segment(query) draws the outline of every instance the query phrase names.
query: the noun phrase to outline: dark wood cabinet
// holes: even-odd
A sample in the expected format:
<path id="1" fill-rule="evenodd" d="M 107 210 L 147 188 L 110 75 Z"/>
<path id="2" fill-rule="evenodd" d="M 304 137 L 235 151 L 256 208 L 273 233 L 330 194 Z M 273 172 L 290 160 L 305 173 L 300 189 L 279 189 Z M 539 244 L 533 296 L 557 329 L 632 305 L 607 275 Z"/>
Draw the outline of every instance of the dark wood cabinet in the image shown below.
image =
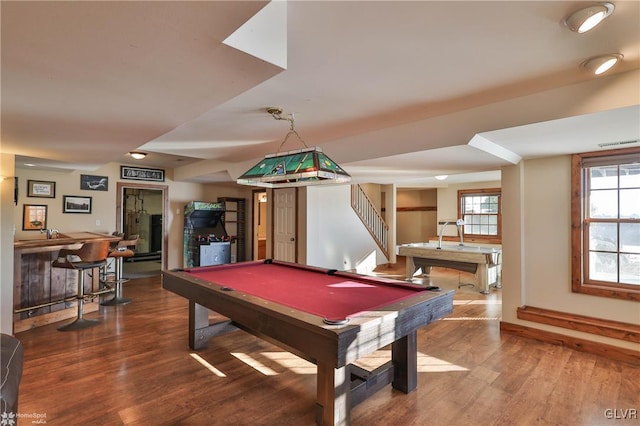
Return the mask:
<path id="1" fill-rule="evenodd" d="M 247 234 L 246 217 L 246 199 L 242 198 L 226 197 L 219 197 L 218 202 L 225 202 L 224 224 L 228 235 L 233 237 L 231 248 L 231 263 L 247 261 L 247 242 L 246 238 Z"/>

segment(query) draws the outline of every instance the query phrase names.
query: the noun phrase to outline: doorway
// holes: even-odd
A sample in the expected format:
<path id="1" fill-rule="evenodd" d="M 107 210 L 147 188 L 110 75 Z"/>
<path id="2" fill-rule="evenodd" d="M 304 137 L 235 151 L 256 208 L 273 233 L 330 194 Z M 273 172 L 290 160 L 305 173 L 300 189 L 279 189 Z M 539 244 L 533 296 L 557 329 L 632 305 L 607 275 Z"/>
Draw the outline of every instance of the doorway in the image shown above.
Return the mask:
<path id="1" fill-rule="evenodd" d="M 168 212 L 168 186 L 161 185 L 118 182 L 117 187 L 118 196 L 116 210 L 117 214 L 116 225 L 118 231 L 124 233 L 126 237 L 133 235 L 139 235 L 138 243 L 135 249 L 136 254 L 125 262 L 123 274 L 128 278 L 134 278 L 158 274 L 167 263 L 167 225 L 165 220 Z"/>
<path id="2" fill-rule="evenodd" d="M 257 190 L 253 192 L 253 228 L 254 232 L 253 239 L 253 252 L 252 256 L 254 260 L 261 260 L 266 258 L 267 246 L 267 192 L 263 190 Z"/>

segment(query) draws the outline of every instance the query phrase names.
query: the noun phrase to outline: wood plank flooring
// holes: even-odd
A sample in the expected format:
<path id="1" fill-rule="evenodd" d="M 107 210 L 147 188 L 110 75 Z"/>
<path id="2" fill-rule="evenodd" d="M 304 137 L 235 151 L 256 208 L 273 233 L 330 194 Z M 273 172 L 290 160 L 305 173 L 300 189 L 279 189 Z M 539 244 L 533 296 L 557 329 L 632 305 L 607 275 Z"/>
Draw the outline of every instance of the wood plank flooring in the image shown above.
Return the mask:
<path id="1" fill-rule="evenodd" d="M 20 424 L 31 424 L 37 414 L 49 425 L 314 425 L 315 367 L 242 331 L 213 339 L 209 348 L 192 355 L 187 343 L 187 301 L 162 289 L 159 277 L 133 279 L 124 285 L 124 293 L 134 301 L 126 306 L 104 307 L 86 317 L 102 319 L 100 326 L 75 332 L 60 332 L 56 330 L 63 322 L 19 333 L 25 352 L 24 372 L 20 389 Z M 407 395 L 387 387 L 352 410 L 352 425 L 638 425 L 640 413 L 622 410 L 640 410 L 640 367 L 614 362 L 605 358 L 514 336 L 500 334 L 501 289 L 484 296 L 472 287 L 457 288 L 459 282 L 468 281 L 469 275 L 436 268 L 429 279 L 432 284 L 457 290 L 453 315 L 418 331 L 419 373 L 417 390 Z M 381 351 L 359 363 L 374 366 L 388 358 L 388 351 Z M 399 263 L 395 269 L 382 269 L 381 274 L 401 278 L 405 267 Z M 210 370 L 195 358 L 199 357 L 210 366 Z"/>

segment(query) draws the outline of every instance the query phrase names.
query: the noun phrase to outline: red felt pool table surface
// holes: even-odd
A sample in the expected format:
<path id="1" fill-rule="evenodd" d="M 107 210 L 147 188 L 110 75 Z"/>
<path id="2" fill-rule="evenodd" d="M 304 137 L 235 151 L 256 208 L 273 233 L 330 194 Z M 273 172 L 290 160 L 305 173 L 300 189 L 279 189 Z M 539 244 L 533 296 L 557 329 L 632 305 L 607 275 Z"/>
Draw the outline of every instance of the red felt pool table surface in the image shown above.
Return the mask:
<path id="1" fill-rule="evenodd" d="M 291 266 L 285 264 L 258 262 L 242 262 L 244 263 L 187 269 L 183 271 L 196 278 L 225 287 L 232 291 L 238 291 L 328 319 L 339 320 L 366 311 L 370 311 L 389 304 L 400 302 L 404 299 L 414 296 L 425 288 L 373 277 L 363 277 L 340 272 L 330 273 L 325 269 L 311 267 Z"/>

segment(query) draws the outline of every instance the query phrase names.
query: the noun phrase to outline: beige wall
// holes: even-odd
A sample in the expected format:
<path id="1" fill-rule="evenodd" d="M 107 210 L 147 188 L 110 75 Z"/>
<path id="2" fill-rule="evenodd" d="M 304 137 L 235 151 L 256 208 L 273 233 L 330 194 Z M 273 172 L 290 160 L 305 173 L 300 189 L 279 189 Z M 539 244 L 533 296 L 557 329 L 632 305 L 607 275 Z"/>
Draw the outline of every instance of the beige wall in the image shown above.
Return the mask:
<path id="1" fill-rule="evenodd" d="M 23 204 L 43 204 L 48 206 L 47 226 L 63 232 L 80 232 L 84 231 L 110 233 L 116 230 L 117 182 L 134 183 L 145 183 L 167 186 L 168 200 L 169 205 L 165 225 L 168 230 L 167 265 L 168 269 L 182 267 L 183 251 L 183 228 L 184 224 L 183 209 L 185 204 L 192 200 L 215 201 L 220 197 L 247 198 L 247 218 L 250 218 L 251 204 L 251 188 L 235 185 L 203 184 L 173 181 L 171 169 L 166 171 L 165 182 L 155 182 L 124 180 L 119 179 L 120 164 L 110 164 L 90 172 L 47 172 L 31 170 L 26 168 L 15 168 L 15 156 L 1 153 L 0 176 L 17 176 L 19 180 L 19 197 L 17 206 L 13 202 L 13 177 L 0 183 L 0 196 L 2 202 L 0 212 L 0 308 L 0 330 L 4 333 L 12 334 L 13 324 L 12 318 L 13 302 L 13 246 L 15 226 L 15 239 L 26 239 L 40 236 L 39 231 L 22 231 Z M 79 195 L 92 197 L 92 214 L 71 214 L 62 212 L 63 195 Z M 56 183 L 55 198 L 27 197 L 27 180 L 52 181 Z M 96 191 L 80 190 L 80 177 L 81 173 L 109 177 L 108 191 Z M 247 223 L 247 255 L 250 259 L 252 224 L 250 219 Z"/>
<path id="2" fill-rule="evenodd" d="M 266 239 L 267 231 L 266 225 L 267 207 L 267 202 L 259 202 L 259 216 L 264 219 L 259 223 L 258 222 L 257 229 L 257 235 L 258 239 Z"/>
<path id="3" fill-rule="evenodd" d="M 380 214 L 382 210 L 382 192 L 381 185 L 377 184 L 367 183 L 360 184 L 363 191 L 367 196 L 370 200 L 372 204 L 376 207 Z"/>
<path id="4" fill-rule="evenodd" d="M 23 208 L 25 204 L 47 205 L 47 228 L 57 229 L 61 232 L 77 232 L 81 231 L 102 232 L 111 232 L 115 231 L 116 175 L 108 168 L 103 168 L 90 173 L 42 171 L 22 168 L 16 168 L 16 174 L 19 180 L 19 195 L 18 204 L 13 211 L 13 221 L 16 227 L 15 239 L 28 239 L 36 237 L 40 232 L 22 230 Z M 91 197 L 92 201 L 91 214 L 79 214 L 63 213 L 63 195 Z M 34 180 L 55 182 L 55 198 L 27 197 L 27 190 L 28 180 Z M 89 174 L 109 177 L 109 191 L 94 191 L 80 190 L 80 174 Z"/>
<path id="5" fill-rule="evenodd" d="M 437 222 L 449 220 L 454 220 L 458 219 L 458 190 L 496 188 L 501 188 L 501 181 L 487 181 L 485 182 L 478 182 L 452 185 L 442 188 L 438 188 L 437 201 L 438 210 L 437 213 Z M 444 235 L 449 236 L 457 236 L 457 228 L 454 226 L 447 226 L 444 232 Z M 441 225 L 438 225 L 437 232 L 439 233 L 441 229 Z"/>
<path id="6" fill-rule="evenodd" d="M 640 323 L 640 310 L 635 302 L 572 293 L 570 289 L 570 156 L 561 156 L 551 158 L 525 161 L 503 169 L 502 182 L 484 182 L 473 185 L 453 186 L 437 189 L 438 220 L 455 218 L 457 214 L 457 189 L 502 187 L 503 225 L 503 321 L 638 350 L 640 345 L 520 320 L 516 316 L 517 307 L 525 305 L 631 323 Z M 1 251 L 1 326 L 3 332 L 11 332 L 13 262 L 6 252 L 12 252 L 12 226 L 21 227 L 23 203 L 49 204 L 49 225 L 64 231 L 87 231 L 110 232 L 115 229 L 116 183 L 119 179 L 119 165 L 111 164 L 89 174 L 109 176 L 109 192 L 80 191 L 79 172 L 64 173 L 28 171 L 24 169 L 15 169 L 20 181 L 20 198 L 17 206 L 13 206 L 13 183 L 10 179 L 1 184 L 2 207 L 0 211 Z M 169 211 L 166 220 L 169 231 L 168 268 L 182 267 L 183 206 L 190 200 L 215 200 L 220 196 L 247 198 L 247 211 L 251 210 L 251 189 L 234 185 L 207 185 L 172 181 L 169 173 L 165 183 L 168 187 Z M 63 194 L 78 195 L 90 195 L 95 198 L 92 215 L 62 214 L 62 198 Z M 25 197 L 27 178 L 56 181 L 56 199 Z M 2 175 L 13 169 L 13 156 L 2 154 Z M 301 243 L 304 248 L 307 234 L 312 228 L 299 229 L 305 237 Z M 301 191 L 299 202 L 306 206 L 306 191 Z M 248 229 L 248 238 L 253 233 Z"/>
<path id="7" fill-rule="evenodd" d="M 570 180 L 571 166 L 570 156 L 558 156 L 550 158 L 524 161 L 518 165 L 504 168 L 502 192 L 503 214 L 503 321 L 616 346 L 640 350 L 640 344 L 583 333 L 517 319 L 517 307 L 524 305 L 634 324 L 640 323 L 640 307 L 637 302 L 575 293 L 571 292 L 571 273 L 570 220 L 571 184 Z"/>
<path id="8" fill-rule="evenodd" d="M 199 184 L 183 182 L 172 182 L 169 191 L 169 208 L 168 219 L 170 224 L 169 237 L 168 268 L 182 267 L 183 249 L 183 235 L 184 221 L 183 210 L 185 205 L 190 201 L 196 200 L 201 201 L 217 201 L 218 197 L 224 197 L 243 198 L 247 200 L 246 207 L 246 258 L 251 260 L 251 238 L 253 226 L 251 219 L 252 193 L 250 187 L 246 187 L 233 184 Z"/>
<path id="9" fill-rule="evenodd" d="M 424 242 L 437 240 L 441 227 L 437 222 L 446 220 L 457 219 L 458 213 L 458 191 L 469 189 L 501 188 L 501 181 L 486 181 L 445 186 L 435 189 L 427 189 L 421 190 L 415 189 L 397 190 L 397 207 L 435 206 L 438 210 L 426 212 L 399 212 L 397 216 L 397 244 L 404 244 L 414 242 Z M 457 237 L 457 228 L 449 225 L 445 230 L 445 235 Z"/>
<path id="10" fill-rule="evenodd" d="M 57 229 L 61 232 L 79 232 L 84 231 L 110 233 L 116 230 L 116 222 L 117 182 L 127 183 L 163 185 L 167 186 L 169 205 L 165 226 L 168 230 L 167 267 L 172 268 L 182 267 L 183 235 L 184 218 L 183 213 L 184 205 L 190 201 L 216 201 L 218 197 L 234 197 L 247 199 L 247 209 L 250 214 L 251 202 L 251 188 L 234 185 L 204 184 L 173 181 L 171 170 L 166 170 L 164 182 L 124 180 L 119 179 L 120 164 L 109 164 L 91 172 L 47 172 L 16 168 L 16 174 L 19 178 L 19 195 L 18 205 L 13 208 L 13 222 L 16 227 L 16 239 L 28 239 L 39 235 L 37 231 L 22 231 L 23 204 L 43 204 L 48 206 L 47 227 Z M 92 197 L 92 214 L 71 214 L 62 212 L 63 195 L 79 195 Z M 56 181 L 56 198 L 38 198 L 26 196 L 27 182 L 29 180 Z M 80 190 L 80 174 L 89 174 L 109 177 L 108 191 L 98 191 Z M 247 224 L 247 247 L 250 248 L 251 224 L 250 219 Z"/>
<path id="11" fill-rule="evenodd" d="M 5 178 L 0 184 L 0 332 L 7 334 L 13 334 L 13 233 L 14 187 L 14 155 L 1 153 L 0 156 L 0 175 Z"/>
<path id="12" fill-rule="evenodd" d="M 397 244 L 403 244 L 415 242 L 426 242 L 430 238 L 437 235 L 437 210 L 421 211 L 399 211 L 397 214 Z M 397 192 L 397 208 L 410 207 L 437 207 L 437 189 L 421 189 L 403 190 L 399 189 Z"/>

